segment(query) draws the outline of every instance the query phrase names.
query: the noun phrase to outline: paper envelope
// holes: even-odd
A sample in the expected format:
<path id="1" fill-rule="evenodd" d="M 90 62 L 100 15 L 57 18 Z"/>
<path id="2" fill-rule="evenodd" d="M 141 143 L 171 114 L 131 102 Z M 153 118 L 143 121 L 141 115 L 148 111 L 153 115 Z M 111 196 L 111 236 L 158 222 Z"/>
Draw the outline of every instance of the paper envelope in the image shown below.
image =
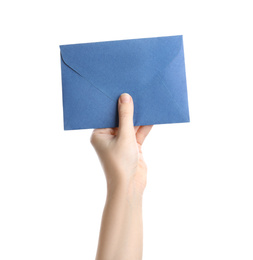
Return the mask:
<path id="1" fill-rule="evenodd" d="M 134 104 L 134 115 L 133 122 L 134 126 L 174 123 L 189 122 L 189 116 L 187 90 L 185 70 L 183 43 L 183 35 L 173 36 L 148 38 L 125 40 L 112 41 L 78 44 L 60 45 L 61 57 L 62 87 L 63 102 L 64 130 L 99 128 L 118 127 L 118 111 L 117 104 L 119 96 L 123 93 L 128 93 L 132 96 Z"/>

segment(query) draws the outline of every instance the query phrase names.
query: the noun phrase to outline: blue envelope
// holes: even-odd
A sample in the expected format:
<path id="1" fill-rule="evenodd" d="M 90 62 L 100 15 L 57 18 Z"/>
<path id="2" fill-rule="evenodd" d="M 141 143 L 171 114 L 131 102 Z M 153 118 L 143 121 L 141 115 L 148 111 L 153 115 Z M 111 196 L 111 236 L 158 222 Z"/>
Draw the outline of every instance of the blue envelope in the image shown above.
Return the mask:
<path id="1" fill-rule="evenodd" d="M 62 87 L 63 102 L 64 130 L 99 128 L 118 127 L 118 113 L 117 104 L 119 96 L 123 93 L 128 93 L 132 96 L 134 103 L 134 115 L 133 122 L 135 126 L 174 123 L 189 122 L 189 116 L 187 90 L 185 70 L 183 43 L 183 36 L 175 36 L 112 41 L 78 44 L 60 45 L 61 57 Z"/>

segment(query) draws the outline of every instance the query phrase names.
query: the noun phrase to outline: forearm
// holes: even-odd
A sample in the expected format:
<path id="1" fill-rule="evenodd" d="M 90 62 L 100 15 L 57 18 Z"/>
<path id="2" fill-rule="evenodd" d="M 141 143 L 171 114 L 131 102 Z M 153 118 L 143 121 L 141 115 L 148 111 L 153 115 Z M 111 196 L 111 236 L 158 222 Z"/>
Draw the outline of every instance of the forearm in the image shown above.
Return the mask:
<path id="1" fill-rule="evenodd" d="M 143 236 L 142 211 L 142 196 L 133 196 L 133 187 L 128 185 L 122 185 L 112 189 L 110 187 L 108 190 L 106 202 L 103 213 L 99 238 L 96 260 L 142 260 Z"/>

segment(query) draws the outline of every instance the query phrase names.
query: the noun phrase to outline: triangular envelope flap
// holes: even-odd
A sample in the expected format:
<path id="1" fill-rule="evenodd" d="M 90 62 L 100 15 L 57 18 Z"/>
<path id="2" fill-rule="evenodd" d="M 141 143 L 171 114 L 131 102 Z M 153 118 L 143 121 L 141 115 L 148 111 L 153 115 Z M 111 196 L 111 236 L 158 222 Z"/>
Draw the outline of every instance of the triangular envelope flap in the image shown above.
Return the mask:
<path id="1" fill-rule="evenodd" d="M 146 38 L 142 39 L 126 40 L 101 42 L 81 44 L 61 45 L 61 54 L 63 62 L 74 71 L 91 83 L 95 87 L 99 89 L 108 96 L 115 100 L 124 92 L 133 93 L 138 92 L 140 88 L 145 91 L 145 88 L 151 87 L 150 84 L 158 74 L 167 80 L 169 75 L 167 72 L 171 64 L 180 52 L 182 53 L 182 36 L 170 36 L 168 37 Z"/>
<path id="2" fill-rule="evenodd" d="M 79 129 L 93 128 L 116 127 L 117 125 L 117 103 L 109 98 L 105 98 L 105 96 L 102 92 L 97 89 L 94 89 L 90 83 L 71 69 L 62 61 L 61 63 L 62 75 L 63 104 L 64 116 L 64 130 Z"/>

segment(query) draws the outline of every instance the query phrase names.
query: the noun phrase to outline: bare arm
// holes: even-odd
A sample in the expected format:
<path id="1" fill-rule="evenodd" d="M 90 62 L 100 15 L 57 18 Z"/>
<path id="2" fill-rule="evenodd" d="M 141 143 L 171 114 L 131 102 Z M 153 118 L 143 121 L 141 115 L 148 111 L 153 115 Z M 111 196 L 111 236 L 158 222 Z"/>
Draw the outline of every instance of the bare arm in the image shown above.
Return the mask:
<path id="1" fill-rule="evenodd" d="M 119 118 L 119 128 L 95 129 L 91 137 L 91 142 L 97 153 L 106 176 L 107 184 L 107 197 L 102 218 L 96 260 L 142 260 L 143 238 L 142 209 L 142 197 L 146 184 L 147 168 L 143 158 L 141 147 L 152 126 L 133 126 L 133 101 L 130 95 L 130 102 L 122 102 L 121 97 L 118 102 Z M 123 97 L 128 97 L 124 93 Z"/>
<path id="2" fill-rule="evenodd" d="M 127 187 L 119 187 L 108 193 L 102 219 L 99 241 L 96 260 L 111 260 L 115 259 L 127 260 L 131 259 L 136 260 L 142 259 L 142 231 L 142 202 L 140 198 L 136 200 L 130 197 L 127 193 Z"/>

